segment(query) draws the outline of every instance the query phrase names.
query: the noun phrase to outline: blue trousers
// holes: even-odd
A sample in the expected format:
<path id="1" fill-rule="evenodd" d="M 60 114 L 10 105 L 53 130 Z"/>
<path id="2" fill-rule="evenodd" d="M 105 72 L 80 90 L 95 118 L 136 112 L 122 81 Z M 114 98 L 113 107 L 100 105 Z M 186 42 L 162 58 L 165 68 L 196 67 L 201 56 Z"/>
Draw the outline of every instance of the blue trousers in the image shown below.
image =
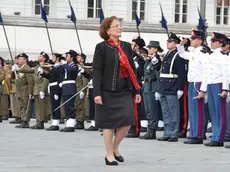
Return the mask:
<path id="1" fill-rule="evenodd" d="M 230 139 L 230 102 L 226 104 L 226 128 L 225 133 L 224 140 L 229 141 Z"/>
<path id="2" fill-rule="evenodd" d="M 220 94 L 222 91 L 222 84 L 209 84 L 208 87 L 207 91 L 208 95 L 208 101 L 209 111 L 211 119 L 212 127 L 212 141 L 216 141 L 222 143 L 223 143 L 226 126 L 226 98 L 222 98 L 217 94 Z"/>
<path id="3" fill-rule="evenodd" d="M 193 83 L 195 82 L 190 82 L 188 88 L 188 106 L 189 110 L 190 128 L 190 137 L 193 138 L 202 138 L 204 137 L 205 127 L 205 122 L 204 99 L 193 99 L 198 95 L 198 91 L 200 91 L 200 89 L 201 83 L 199 82 Z"/>
<path id="4" fill-rule="evenodd" d="M 74 108 L 75 98 L 72 98 L 71 100 L 67 102 L 64 106 L 66 116 L 66 120 L 71 119 L 69 118 L 74 119 L 75 119 L 75 112 Z M 65 102 L 74 95 L 63 95 L 63 101 Z"/>
<path id="5" fill-rule="evenodd" d="M 161 98 L 161 105 L 163 118 L 164 124 L 164 137 L 166 137 L 177 138 L 178 136 L 179 125 L 180 121 L 179 104 L 178 96 L 176 95 L 162 95 Z"/>

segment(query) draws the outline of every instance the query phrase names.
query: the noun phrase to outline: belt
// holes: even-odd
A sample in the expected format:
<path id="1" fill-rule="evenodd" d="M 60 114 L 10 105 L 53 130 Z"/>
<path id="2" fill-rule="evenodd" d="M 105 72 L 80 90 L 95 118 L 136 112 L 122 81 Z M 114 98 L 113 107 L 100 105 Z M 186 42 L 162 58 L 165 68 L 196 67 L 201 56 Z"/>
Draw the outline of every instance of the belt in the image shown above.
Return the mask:
<path id="1" fill-rule="evenodd" d="M 176 74 L 165 74 L 161 73 L 160 76 L 162 78 L 178 78 L 178 75 Z"/>
<path id="2" fill-rule="evenodd" d="M 51 82 L 53 83 L 49 83 L 49 87 L 55 86 L 59 84 L 56 82 Z"/>
<path id="3" fill-rule="evenodd" d="M 74 80 L 65 80 L 67 81 L 63 81 L 62 84 L 62 85 L 67 84 L 76 83 L 76 81 Z"/>

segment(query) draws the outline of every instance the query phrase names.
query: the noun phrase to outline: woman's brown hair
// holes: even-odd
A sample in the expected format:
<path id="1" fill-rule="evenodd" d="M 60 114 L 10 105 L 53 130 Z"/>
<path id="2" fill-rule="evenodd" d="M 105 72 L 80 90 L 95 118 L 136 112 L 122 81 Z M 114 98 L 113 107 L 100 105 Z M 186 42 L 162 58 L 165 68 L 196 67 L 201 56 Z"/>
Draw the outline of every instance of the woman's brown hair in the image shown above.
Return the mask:
<path id="1" fill-rule="evenodd" d="M 104 19 L 103 20 L 100 26 L 99 33 L 100 37 L 105 40 L 108 40 L 110 36 L 109 36 L 107 32 L 111 25 L 114 20 L 120 20 L 115 16 L 110 16 L 112 17 L 108 17 Z"/>

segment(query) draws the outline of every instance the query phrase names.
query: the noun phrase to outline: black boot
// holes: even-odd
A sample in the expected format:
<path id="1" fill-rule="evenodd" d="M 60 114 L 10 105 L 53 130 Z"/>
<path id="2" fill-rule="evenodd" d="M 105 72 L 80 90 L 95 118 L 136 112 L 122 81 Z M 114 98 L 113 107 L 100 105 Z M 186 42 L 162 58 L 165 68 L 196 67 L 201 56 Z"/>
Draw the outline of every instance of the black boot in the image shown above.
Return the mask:
<path id="1" fill-rule="evenodd" d="M 156 139 L 156 131 L 154 130 L 148 129 L 147 133 L 143 136 L 138 137 L 141 139 L 146 139 L 147 140 L 152 139 Z"/>
<path id="2" fill-rule="evenodd" d="M 84 122 L 77 121 L 77 123 L 75 127 L 75 129 L 80 130 L 84 130 L 85 129 L 84 126 Z"/>
<path id="3" fill-rule="evenodd" d="M 8 115 L 3 115 L 2 118 L 2 120 L 8 120 Z"/>
<path id="4" fill-rule="evenodd" d="M 60 132 L 74 132 L 75 130 L 75 128 L 73 127 L 66 127 L 62 129 L 61 128 Z"/>
<path id="5" fill-rule="evenodd" d="M 0 116 L 0 123 L 2 123 L 2 116 Z"/>
<path id="6" fill-rule="evenodd" d="M 21 121 L 23 122 L 19 125 L 16 125 L 15 128 L 29 128 L 29 123 L 26 121 Z"/>
<path id="7" fill-rule="evenodd" d="M 37 122 L 35 125 L 34 125 L 29 128 L 34 129 L 40 130 L 38 129 L 44 129 L 44 122 L 42 121 Z"/>
<path id="8" fill-rule="evenodd" d="M 90 127 L 85 129 L 85 131 L 97 131 L 99 130 L 95 127 L 91 125 Z"/>
<path id="9" fill-rule="evenodd" d="M 213 147 L 222 147 L 225 145 L 223 143 L 215 141 L 212 141 L 208 143 L 203 144 L 206 146 Z"/>
<path id="10" fill-rule="evenodd" d="M 48 131 L 59 131 L 59 126 L 56 126 L 52 125 L 48 128 L 45 129 Z"/>

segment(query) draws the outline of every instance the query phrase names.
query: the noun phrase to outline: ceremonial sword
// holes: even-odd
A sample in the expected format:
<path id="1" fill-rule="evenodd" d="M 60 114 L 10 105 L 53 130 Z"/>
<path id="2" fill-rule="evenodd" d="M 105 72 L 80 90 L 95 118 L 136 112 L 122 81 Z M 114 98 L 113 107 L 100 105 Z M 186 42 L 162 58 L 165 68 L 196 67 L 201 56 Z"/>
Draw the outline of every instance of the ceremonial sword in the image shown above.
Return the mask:
<path id="1" fill-rule="evenodd" d="M 88 87 L 89 87 L 90 84 L 87 85 L 79 91 L 74 95 L 67 100 L 54 110 L 53 112 L 57 111 L 59 109 L 68 102 L 72 99 L 79 94 Z"/>

